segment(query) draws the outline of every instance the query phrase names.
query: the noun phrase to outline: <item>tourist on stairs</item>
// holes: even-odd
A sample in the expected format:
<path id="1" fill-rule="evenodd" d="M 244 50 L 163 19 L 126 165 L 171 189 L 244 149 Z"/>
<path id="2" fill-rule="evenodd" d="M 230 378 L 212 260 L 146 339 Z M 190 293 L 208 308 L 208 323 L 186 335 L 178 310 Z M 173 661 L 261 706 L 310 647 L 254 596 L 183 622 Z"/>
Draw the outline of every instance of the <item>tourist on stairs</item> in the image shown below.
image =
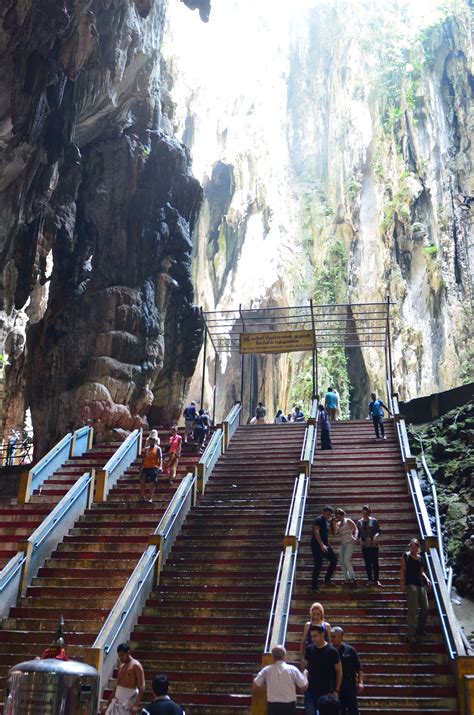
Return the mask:
<path id="1" fill-rule="evenodd" d="M 332 576 L 337 564 L 337 557 L 333 550 L 329 545 L 329 533 L 328 520 L 332 517 L 333 509 L 329 506 L 325 506 L 320 516 L 315 519 L 313 523 L 311 543 L 311 548 L 314 562 L 314 566 L 312 574 L 312 582 L 311 591 L 317 591 L 319 577 L 323 561 L 323 559 L 327 559 L 329 564 L 325 578 L 325 583 L 330 585 Z"/>
<path id="2" fill-rule="evenodd" d="M 318 711 L 318 701 L 321 696 L 331 694 L 335 697 L 339 697 L 342 681 L 342 667 L 339 656 L 335 648 L 327 643 L 324 638 L 324 631 L 322 626 L 315 626 L 312 632 L 313 643 L 306 648 L 304 660 L 304 666 L 308 671 L 308 689 L 305 694 L 305 715 L 316 715 Z"/>
<path id="3" fill-rule="evenodd" d="M 156 430 L 152 430 L 145 444 L 144 455 L 140 478 L 140 484 L 141 500 L 152 503 L 155 490 L 159 475 L 163 472 L 162 451 L 159 445 L 160 441 Z M 148 498 L 146 498 L 146 485 L 150 484 Z"/>
<path id="4" fill-rule="evenodd" d="M 329 417 L 327 412 L 321 402 L 318 406 L 319 413 L 318 418 L 318 424 L 320 432 L 321 438 L 321 449 L 324 450 L 332 449 L 331 437 L 330 435 L 331 429 Z"/>
<path id="5" fill-rule="evenodd" d="M 279 645 L 272 649 L 273 664 L 265 667 L 258 673 L 252 684 L 253 691 L 266 686 L 268 707 L 267 711 L 268 715 L 296 715 L 296 699 L 297 687 L 300 692 L 304 692 L 308 686 L 306 675 L 300 672 L 298 668 L 285 662 L 286 654 L 285 648 Z"/>
<path id="6" fill-rule="evenodd" d="M 356 523 L 351 519 L 347 517 L 345 511 L 341 508 L 336 509 L 335 530 L 335 534 L 340 536 L 341 540 L 341 544 L 339 552 L 339 560 L 346 585 L 354 587 L 357 586 L 352 561 L 353 553 L 357 542 L 358 534 L 358 529 Z"/>
<path id="7" fill-rule="evenodd" d="M 304 422 L 305 420 L 304 412 L 302 411 L 301 406 L 300 407 L 299 405 L 295 407 L 295 411 L 293 417 L 293 421 L 296 422 Z"/>
<path id="8" fill-rule="evenodd" d="M 333 387 L 329 387 L 327 392 L 325 396 L 325 402 L 324 406 L 329 416 L 330 422 L 335 422 L 339 405 L 338 400 L 338 396 L 336 392 Z"/>
<path id="9" fill-rule="evenodd" d="M 181 455 L 182 437 L 178 433 L 178 428 L 175 424 L 171 429 L 171 434 L 169 440 L 168 462 L 166 472 L 169 477 L 170 484 L 176 476 L 179 458 Z"/>
<path id="10" fill-rule="evenodd" d="M 194 440 L 200 445 L 201 450 L 202 450 L 205 439 L 209 429 L 209 417 L 207 413 L 201 408 L 196 419 L 193 435 Z"/>
<path id="11" fill-rule="evenodd" d="M 107 704 L 100 711 L 106 715 L 134 715 L 142 710 L 140 703 L 144 693 L 145 687 L 145 680 L 143 668 L 137 659 L 132 658 L 128 644 L 122 643 L 117 648 L 118 659 L 120 664 L 118 669 L 117 680 L 117 684 L 111 695 Z"/>
<path id="12" fill-rule="evenodd" d="M 363 693 L 363 671 L 357 651 L 343 640 L 344 633 L 343 628 L 336 626 L 332 632 L 331 637 L 332 644 L 337 651 L 341 660 L 343 674 L 342 683 L 340 694 L 341 710 L 342 715 L 359 715 L 357 699 L 357 695 Z"/>
<path id="13" fill-rule="evenodd" d="M 418 539 L 412 538 L 409 544 L 409 551 L 404 553 L 401 560 L 400 581 L 401 589 L 406 590 L 408 614 L 407 618 L 408 622 L 407 642 L 416 643 L 416 636 L 424 635 L 428 612 L 428 601 L 427 592 L 431 587 L 431 583 L 425 572 L 425 560 L 423 556 L 420 552 L 420 543 Z"/>
<path id="14" fill-rule="evenodd" d="M 371 507 L 365 504 L 362 510 L 362 518 L 357 521 L 358 532 L 367 574 L 367 585 L 375 584 L 380 587 L 383 586 L 379 580 L 379 538 L 381 531 L 378 520 L 371 516 Z"/>
<path id="15" fill-rule="evenodd" d="M 277 424 L 286 423 L 287 419 L 283 413 L 281 409 L 279 409 L 276 414 L 275 416 L 274 423 Z"/>
<path id="16" fill-rule="evenodd" d="M 187 443 L 189 437 L 191 440 L 194 430 L 195 422 L 197 415 L 196 404 L 193 400 L 188 407 L 185 408 L 183 414 L 185 421 L 184 443 Z"/>
<path id="17" fill-rule="evenodd" d="M 266 409 L 265 408 L 262 402 L 259 402 L 255 412 L 255 423 L 258 424 L 265 424 Z"/>
<path id="18" fill-rule="evenodd" d="M 391 414 L 389 410 L 380 399 L 377 399 L 376 393 L 371 393 L 371 401 L 369 404 L 369 411 L 367 419 L 372 418 L 376 437 L 377 439 L 381 438 L 386 439 L 384 432 L 384 427 L 383 420 L 384 414 L 383 407 Z"/>
<path id="19" fill-rule="evenodd" d="M 303 660 L 306 647 L 312 644 L 312 631 L 315 626 L 322 626 L 324 631 L 324 635 L 326 642 L 330 643 L 331 628 L 329 623 L 324 620 L 324 608 L 322 604 L 318 602 L 316 602 L 311 605 L 309 613 L 310 613 L 311 620 L 306 622 L 304 627 L 300 650 L 300 659 Z"/>
<path id="20" fill-rule="evenodd" d="M 169 685 L 168 676 L 164 675 L 158 675 L 153 678 L 152 687 L 154 698 L 153 702 L 151 703 L 142 710 L 142 715 L 185 715 L 184 710 L 168 696 Z"/>

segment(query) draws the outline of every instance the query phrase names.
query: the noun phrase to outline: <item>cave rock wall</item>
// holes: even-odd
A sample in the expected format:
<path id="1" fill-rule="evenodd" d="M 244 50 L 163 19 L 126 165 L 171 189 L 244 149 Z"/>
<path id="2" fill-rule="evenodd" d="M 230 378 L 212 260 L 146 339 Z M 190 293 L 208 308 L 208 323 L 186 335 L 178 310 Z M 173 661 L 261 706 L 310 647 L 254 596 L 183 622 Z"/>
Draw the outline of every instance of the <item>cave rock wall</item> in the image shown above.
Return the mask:
<path id="1" fill-rule="evenodd" d="M 192 230 L 198 214 L 203 190 L 191 173 L 189 151 L 173 138 L 161 97 L 161 44 L 168 3 L 158 0 L 95 0 L 85 3 L 63 0 L 28 2 L 9 1 L 2 6 L 0 18 L 0 192 L 1 320 L 11 364 L 6 370 L 5 430 L 17 421 L 25 406 L 30 406 L 39 454 L 70 427 L 91 419 L 101 437 L 144 425 L 151 408 L 156 421 L 176 420 L 200 348 L 202 328 L 191 281 Z M 26 342 L 21 327 L 27 321 Z M 208 3 L 188 3 L 194 8 Z"/>

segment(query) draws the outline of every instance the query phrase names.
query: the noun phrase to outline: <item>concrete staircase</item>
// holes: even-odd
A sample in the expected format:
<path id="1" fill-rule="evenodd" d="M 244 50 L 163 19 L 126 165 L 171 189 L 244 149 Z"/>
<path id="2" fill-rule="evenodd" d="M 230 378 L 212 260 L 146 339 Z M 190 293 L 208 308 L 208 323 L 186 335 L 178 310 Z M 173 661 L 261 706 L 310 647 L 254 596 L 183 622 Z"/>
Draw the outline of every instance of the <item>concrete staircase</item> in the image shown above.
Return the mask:
<path id="1" fill-rule="evenodd" d="M 104 621 L 140 557 L 183 476 L 194 467 L 200 456 L 193 446 L 184 445 L 176 479 L 170 485 L 164 476 L 156 489 L 154 504 L 139 502 L 139 476 L 141 459 L 134 462 L 109 493 L 107 502 L 93 505 L 78 521 L 46 562 L 28 589 L 27 593 L 12 610 L 0 629 L 0 692 L 2 692 L 8 668 L 20 661 L 35 657 L 51 642 L 60 616 L 64 615 L 67 652 L 70 657 L 81 659 L 83 647 L 92 645 Z M 162 444 L 167 442 L 167 433 L 160 429 Z M 48 493 L 57 489 L 48 484 Z M 101 457 L 101 467 L 108 460 Z M 88 461 L 86 454 L 81 467 Z"/>
<path id="2" fill-rule="evenodd" d="M 144 664 L 149 698 L 151 678 L 158 672 L 168 672 L 175 699 L 192 715 L 242 715 L 249 712 L 251 679 L 260 663 L 280 553 L 304 435 L 305 424 L 246 426 L 238 428 L 228 451 L 219 461 L 208 484 L 205 494 L 187 520 L 163 573 L 161 582 L 149 599 L 130 640 L 135 656 Z"/>
<path id="3" fill-rule="evenodd" d="M 95 446 L 81 456 L 70 459 L 34 492 L 29 503 L 22 505 L 18 505 L 17 500 L 13 499 L 8 503 L 3 502 L 0 507 L 0 570 L 14 556 L 21 546 L 41 523 L 76 481 L 88 470 L 102 468 L 121 443 L 108 443 Z"/>
<path id="4" fill-rule="evenodd" d="M 336 422 L 332 433 L 333 451 L 316 451 L 299 556 L 287 641 L 288 650 L 296 662 L 304 623 L 309 617 L 309 607 L 313 601 L 321 601 L 325 607 L 326 619 L 332 626 L 340 625 L 344 628 L 346 641 L 358 650 L 364 667 L 366 687 L 358 702 L 364 715 L 401 713 L 405 715 L 454 715 L 458 713 L 456 691 L 445 651 L 439 622 L 432 602 L 426 635 L 415 645 L 405 643 L 406 627 L 406 601 L 399 585 L 399 568 L 401 555 L 412 537 L 419 534 L 392 423 L 386 422 L 386 440 L 375 440 L 371 421 Z M 380 559 L 382 588 L 366 587 L 366 575 L 361 549 L 357 548 L 353 557 L 358 584 L 356 589 L 343 588 L 341 571 L 338 565 L 332 587 L 322 586 L 313 596 L 309 592 L 313 564 L 310 546 L 312 522 L 326 504 L 346 509 L 346 515 L 356 520 L 361 517 L 362 505 L 369 503 L 381 526 Z M 332 537 L 331 543 L 338 552 L 338 542 Z M 327 565 L 325 560 L 322 573 L 323 578 Z"/>

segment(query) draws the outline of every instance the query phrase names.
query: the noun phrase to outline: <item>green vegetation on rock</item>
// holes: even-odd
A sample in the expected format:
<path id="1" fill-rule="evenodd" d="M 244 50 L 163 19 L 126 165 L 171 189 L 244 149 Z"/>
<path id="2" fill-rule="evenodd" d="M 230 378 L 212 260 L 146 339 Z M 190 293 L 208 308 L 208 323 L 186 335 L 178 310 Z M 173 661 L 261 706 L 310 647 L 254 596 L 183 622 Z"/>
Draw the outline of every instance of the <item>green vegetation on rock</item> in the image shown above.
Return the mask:
<path id="1" fill-rule="evenodd" d="M 421 450 L 417 437 L 422 438 L 426 461 L 437 486 L 438 499 L 449 563 L 453 566 L 456 577 L 455 585 L 461 594 L 474 595 L 474 560 L 471 553 L 472 549 L 471 538 L 474 528 L 474 402 L 453 410 L 442 417 L 426 425 L 412 428 L 410 439 L 411 447 L 414 454 L 419 454 Z M 427 490 L 427 503 L 429 508 L 431 502 L 430 494 Z"/>

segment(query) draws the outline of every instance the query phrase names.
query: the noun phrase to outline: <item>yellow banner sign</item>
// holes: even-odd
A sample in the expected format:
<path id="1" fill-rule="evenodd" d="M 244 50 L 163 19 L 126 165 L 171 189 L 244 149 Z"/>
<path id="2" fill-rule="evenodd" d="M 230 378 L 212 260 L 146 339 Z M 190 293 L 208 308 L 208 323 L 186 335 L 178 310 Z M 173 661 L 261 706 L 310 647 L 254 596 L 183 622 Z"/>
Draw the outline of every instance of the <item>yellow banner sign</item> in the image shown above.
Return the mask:
<path id="1" fill-rule="evenodd" d="M 240 333 L 240 354 L 269 353 L 281 353 L 297 351 L 313 350 L 315 347 L 314 334 L 312 330 L 302 330 L 298 331 L 286 331 L 259 333 Z"/>

